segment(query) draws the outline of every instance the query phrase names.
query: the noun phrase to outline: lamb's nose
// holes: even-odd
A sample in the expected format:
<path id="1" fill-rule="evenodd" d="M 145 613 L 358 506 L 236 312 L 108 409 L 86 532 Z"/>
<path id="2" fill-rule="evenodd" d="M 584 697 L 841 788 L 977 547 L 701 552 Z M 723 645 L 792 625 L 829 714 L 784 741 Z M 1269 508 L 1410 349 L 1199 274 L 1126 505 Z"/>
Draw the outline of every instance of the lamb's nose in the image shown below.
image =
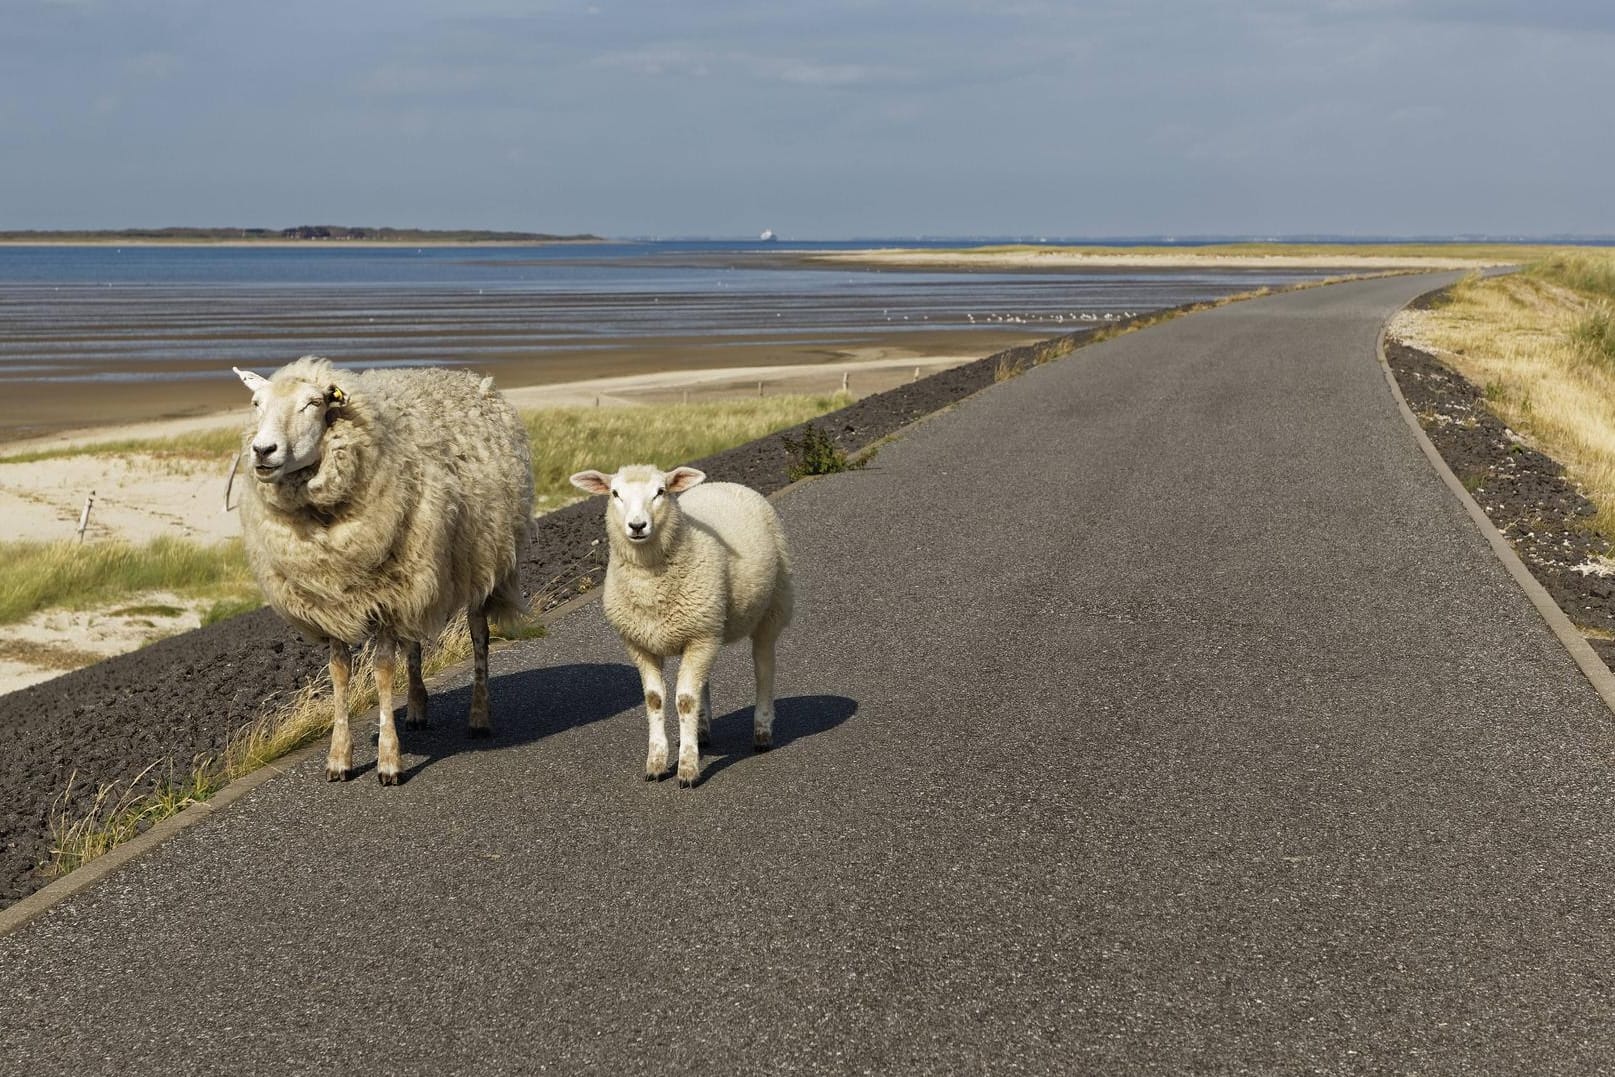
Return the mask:
<path id="1" fill-rule="evenodd" d="M 263 445 L 255 443 L 252 446 L 253 451 L 260 460 L 265 459 L 274 454 L 278 447 L 278 445 L 274 443 Z"/>
<path id="2" fill-rule="evenodd" d="M 628 522 L 628 529 L 635 534 L 642 534 L 648 526 L 648 521 L 634 521 L 632 520 Z"/>

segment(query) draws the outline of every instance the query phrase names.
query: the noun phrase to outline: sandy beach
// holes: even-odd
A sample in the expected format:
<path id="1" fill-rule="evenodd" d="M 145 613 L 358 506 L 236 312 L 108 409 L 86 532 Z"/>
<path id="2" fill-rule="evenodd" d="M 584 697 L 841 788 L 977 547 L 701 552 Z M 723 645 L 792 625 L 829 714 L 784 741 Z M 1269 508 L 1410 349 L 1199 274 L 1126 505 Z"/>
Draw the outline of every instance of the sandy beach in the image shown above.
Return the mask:
<path id="1" fill-rule="evenodd" d="M 842 367 L 883 360 L 922 361 L 942 356 L 979 357 L 1053 332 L 1006 330 L 920 331 L 863 337 L 850 343 L 740 343 L 714 347 L 710 341 L 672 338 L 645 342 L 619 342 L 592 350 L 558 351 L 511 357 L 494 366 L 474 367 L 495 376 L 502 390 L 548 387 L 564 395 L 563 386 L 621 378 L 689 376 L 716 393 L 714 371 L 834 367 L 837 385 Z M 0 397 L 0 456 L 71 442 L 130 436 L 153 437 L 218 424 L 218 417 L 241 409 L 246 397 L 234 376 L 162 378 L 163 368 L 156 364 L 138 381 L 30 382 Z M 217 366 L 227 376 L 230 364 L 221 360 Z"/>

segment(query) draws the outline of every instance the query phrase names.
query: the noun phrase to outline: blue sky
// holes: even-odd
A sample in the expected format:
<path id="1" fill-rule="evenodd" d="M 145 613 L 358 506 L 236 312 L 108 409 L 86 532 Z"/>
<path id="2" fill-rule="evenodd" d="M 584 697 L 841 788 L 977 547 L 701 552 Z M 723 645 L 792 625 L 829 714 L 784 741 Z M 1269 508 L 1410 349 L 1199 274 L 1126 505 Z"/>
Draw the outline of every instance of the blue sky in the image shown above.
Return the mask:
<path id="1" fill-rule="evenodd" d="M 613 2 L 609 0 L 285 0 L 276 4 L 191 0 L 0 0 L 0 228 L 329 223 L 595 232 L 612 236 L 747 235 L 769 226 L 790 238 L 963 235 L 1615 233 L 1615 3 L 1433 0 L 1046 3 L 1039 0 Z"/>

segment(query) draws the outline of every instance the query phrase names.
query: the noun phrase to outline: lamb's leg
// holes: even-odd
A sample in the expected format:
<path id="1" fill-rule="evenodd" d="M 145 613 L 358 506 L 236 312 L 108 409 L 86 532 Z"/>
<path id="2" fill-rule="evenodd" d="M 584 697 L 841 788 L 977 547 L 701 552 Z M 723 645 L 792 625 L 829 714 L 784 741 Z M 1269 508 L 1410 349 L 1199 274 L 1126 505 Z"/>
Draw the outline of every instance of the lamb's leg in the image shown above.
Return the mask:
<path id="1" fill-rule="evenodd" d="M 488 737 L 491 733 L 489 713 L 488 665 L 489 631 L 485 607 L 477 606 L 467 609 L 468 624 L 473 645 L 474 668 L 469 720 L 467 734 L 472 737 Z"/>
<path id="2" fill-rule="evenodd" d="M 698 716 L 698 747 L 707 748 L 711 746 L 711 732 L 712 710 L 710 686 L 710 682 L 702 687 Z"/>
<path id="3" fill-rule="evenodd" d="M 383 786 L 398 785 L 401 768 L 400 746 L 395 724 L 393 692 L 397 660 L 397 644 L 390 634 L 384 632 L 377 635 L 374 645 L 374 665 L 379 711 L 379 732 L 377 752 L 377 777 Z"/>
<path id="4" fill-rule="evenodd" d="M 648 736 L 648 745 L 644 779 L 651 781 L 660 779 L 667 769 L 668 757 L 668 745 L 666 733 L 664 668 L 663 658 L 629 644 L 628 649 L 631 658 L 640 674 L 646 709 Z"/>
<path id="5" fill-rule="evenodd" d="M 326 770 L 327 779 L 331 781 L 345 781 L 352 774 L 352 746 L 348 708 L 348 691 L 351 673 L 351 653 L 346 643 L 332 638 L 329 643 L 329 672 L 332 684 L 333 700 L 333 725 Z"/>
<path id="6" fill-rule="evenodd" d="M 680 722 L 680 736 L 678 778 L 680 788 L 693 787 L 699 779 L 700 772 L 699 751 L 699 719 L 700 697 L 706 686 L 710 672 L 719 651 L 720 643 L 716 638 L 694 641 L 685 648 L 677 680 L 676 704 Z"/>
<path id="7" fill-rule="evenodd" d="M 754 750 L 767 751 L 773 747 L 775 647 L 779 632 L 770 619 L 765 619 L 752 636 L 753 656 L 756 685 L 756 696 L 754 710 Z"/>
<path id="8" fill-rule="evenodd" d="M 405 729 L 424 728 L 428 726 L 428 696 L 422 673 L 423 658 L 421 642 L 410 642 L 407 654 L 408 691 L 408 706 Z"/>

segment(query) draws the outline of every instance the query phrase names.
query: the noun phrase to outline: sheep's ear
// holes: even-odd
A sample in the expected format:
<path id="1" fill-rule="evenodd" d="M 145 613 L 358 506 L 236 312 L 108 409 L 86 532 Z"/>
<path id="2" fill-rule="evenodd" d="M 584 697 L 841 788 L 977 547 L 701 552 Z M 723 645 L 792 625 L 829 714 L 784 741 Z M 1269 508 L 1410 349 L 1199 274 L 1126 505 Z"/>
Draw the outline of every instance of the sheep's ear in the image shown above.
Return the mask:
<path id="1" fill-rule="evenodd" d="M 690 467 L 679 467 L 665 475 L 666 489 L 671 493 L 679 493 L 689 489 L 703 482 L 707 477 L 704 472 Z"/>
<path id="2" fill-rule="evenodd" d="M 233 367 L 231 368 L 249 390 L 255 393 L 269 384 L 268 380 L 251 371 Z"/>
<path id="3" fill-rule="evenodd" d="M 610 492 L 610 477 L 596 470 L 588 470 L 576 473 L 569 477 L 571 484 L 580 489 L 593 494 L 606 494 Z"/>
<path id="4" fill-rule="evenodd" d="M 326 389 L 325 400 L 328 407 L 339 408 L 345 405 L 348 401 L 348 396 L 338 385 L 332 384 Z"/>

